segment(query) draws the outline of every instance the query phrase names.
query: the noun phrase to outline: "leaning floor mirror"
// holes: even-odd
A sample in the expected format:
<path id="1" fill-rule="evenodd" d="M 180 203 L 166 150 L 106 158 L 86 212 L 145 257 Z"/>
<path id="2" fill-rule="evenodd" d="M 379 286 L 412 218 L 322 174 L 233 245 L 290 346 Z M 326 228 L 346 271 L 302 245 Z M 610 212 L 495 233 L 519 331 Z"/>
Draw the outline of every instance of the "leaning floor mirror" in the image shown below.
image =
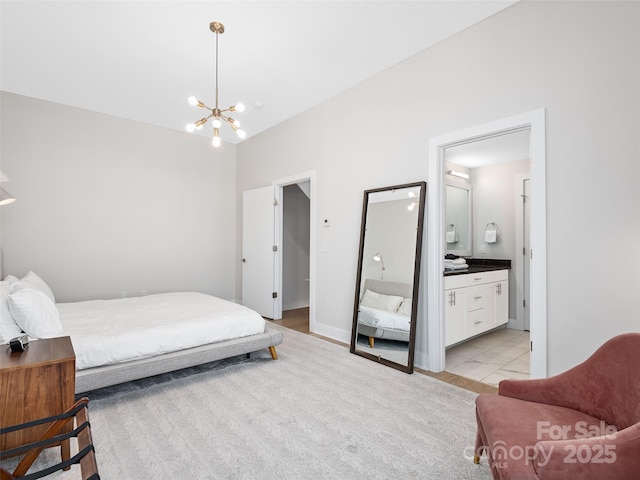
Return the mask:
<path id="1" fill-rule="evenodd" d="M 364 191 L 362 219 L 350 351 L 364 357 L 408 373 L 413 372 L 421 256 L 426 183 L 420 182 Z"/>

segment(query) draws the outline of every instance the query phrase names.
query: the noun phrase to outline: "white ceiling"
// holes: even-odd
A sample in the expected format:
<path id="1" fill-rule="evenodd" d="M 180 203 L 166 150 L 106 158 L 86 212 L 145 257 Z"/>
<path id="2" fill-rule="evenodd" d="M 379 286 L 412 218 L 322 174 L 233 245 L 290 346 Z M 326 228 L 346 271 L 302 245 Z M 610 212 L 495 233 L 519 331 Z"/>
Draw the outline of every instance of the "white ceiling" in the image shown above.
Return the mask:
<path id="1" fill-rule="evenodd" d="M 202 117 L 203 111 L 186 103 L 187 96 L 194 95 L 210 107 L 214 104 L 214 70 L 215 36 L 208 28 L 211 21 L 221 21 L 227 30 L 219 38 L 219 76 L 220 106 L 224 108 L 240 101 L 248 107 L 244 113 L 235 114 L 249 138 L 347 89 L 514 4 L 517 0 L 423 1 L 192 1 L 1 1 L 1 86 L 2 90 L 182 131 L 186 125 Z M 228 128 L 222 127 L 223 141 L 237 143 L 237 137 Z M 211 137 L 211 128 L 209 123 L 199 134 Z M 262 109 L 253 108 L 256 101 L 265 105 Z"/>

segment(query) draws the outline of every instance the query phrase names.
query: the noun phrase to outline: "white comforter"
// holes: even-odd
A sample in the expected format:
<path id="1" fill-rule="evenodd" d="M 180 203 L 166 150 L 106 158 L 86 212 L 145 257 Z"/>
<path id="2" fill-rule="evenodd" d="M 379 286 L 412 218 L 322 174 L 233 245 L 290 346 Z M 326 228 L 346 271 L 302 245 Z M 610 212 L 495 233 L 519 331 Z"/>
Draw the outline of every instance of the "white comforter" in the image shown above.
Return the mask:
<path id="1" fill-rule="evenodd" d="M 57 304 L 64 332 L 71 337 L 76 355 L 76 366 L 78 370 L 109 364 L 119 363 L 216 342 L 262 333 L 265 329 L 265 321 L 258 313 L 246 307 L 209 295 L 193 292 L 160 294 L 111 300 L 97 300 Z"/>
<path id="2" fill-rule="evenodd" d="M 358 315 L 358 320 L 360 324 L 387 329 L 399 330 L 408 332 L 410 329 L 410 317 L 402 314 L 372 308 L 360 305 Z"/>

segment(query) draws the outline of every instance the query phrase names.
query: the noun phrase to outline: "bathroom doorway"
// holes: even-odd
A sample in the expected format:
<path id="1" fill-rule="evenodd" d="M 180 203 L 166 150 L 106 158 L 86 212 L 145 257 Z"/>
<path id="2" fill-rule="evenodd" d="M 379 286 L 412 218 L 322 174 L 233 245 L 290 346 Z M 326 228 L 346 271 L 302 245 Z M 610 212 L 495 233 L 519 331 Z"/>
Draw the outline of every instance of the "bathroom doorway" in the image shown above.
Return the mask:
<path id="1" fill-rule="evenodd" d="M 427 302 L 428 318 L 428 362 L 430 371 L 441 372 L 445 366 L 444 327 L 444 295 L 443 262 L 445 249 L 444 210 L 445 154 L 448 148 L 515 132 L 529 129 L 530 133 L 531 217 L 531 250 L 533 254 L 530 271 L 531 301 L 530 328 L 531 366 L 530 375 L 535 378 L 546 377 L 546 247 L 545 114 L 544 110 L 537 110 L 444 135 L 430 140 L 429 145 L 429 177 L 430 181 L 428 223 L 428 230 L 435 233 L 428 238 L 428 277 L 430 294 Z"/>
<path id="2" fill-rule="evenodd" d="M 446 349 L 445 368 L 447 372 L 496 386 L 500 380 L 507 378 L 528 378 L 530 369 L 529 348 L 529 335 L 523 328 L 522 308 L 518 308 L 518 298 L 522 298 L 525 275 L 523 258 L 525 254 L 519 240 L 528 245 L 529 241 L 525 237 L 523 208 L 524 200 L 521 179 L 529 177 L 530 149 L 530 128 L 526 128 L 447 147 L 444 151 L 445 181 L 448 190 L 453 185 L 466 187 L 470 193 L 471 242 L 469 257 L 486 262 L 508 260 L 512 263 L 508 271 L 508 314 L 505 318 L 506 324 L 486 333 L 472 337 Z M 485 240 L 485 224 L 497 229 L 497 238 L 494 243 Z M 447 207 L 446 225 L 450 223 L 451 208 Z M 458 248 L 447 240 L 447 253 L 451 246 Z M 455 173 L 462 176 L 454 176 L 450 172 Z"/>

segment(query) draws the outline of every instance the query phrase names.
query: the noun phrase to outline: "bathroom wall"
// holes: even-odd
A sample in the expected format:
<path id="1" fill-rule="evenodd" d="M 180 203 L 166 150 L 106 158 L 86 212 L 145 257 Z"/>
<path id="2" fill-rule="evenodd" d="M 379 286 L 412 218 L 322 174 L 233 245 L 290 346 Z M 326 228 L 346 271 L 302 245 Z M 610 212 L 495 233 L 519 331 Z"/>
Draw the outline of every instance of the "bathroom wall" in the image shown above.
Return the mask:
<path id="1" fill-rule="evenodd" d="M 509 315 L 510 319 L 516 318 L 516 277 L 521 276 L 522 272 L 517 269 L 516 260 L 516 255 L 521 254 L 516 248 L 516 229 L 521 227 L 516 224 L 516 209 L 522 207 L 521 198 L 516 192 L 516 178 L 529 172 L 529 160 L 517 160 L 488 166 L 473 168 L 467 168 L 452 162 L 445 162 L 445 170 L 453 169 L 470 174 L 469 180 L 447 176 L 446 183 L 457 185 L 471 185 L 472 197 L 472 257 L 490 259 L 508 259 L 512 261 L 512 267 L 509 276 L 510 284 Z M 492 222 L 497 225 L 498 234 L 496 243 L 486 243 L 485 238 L 486 225 Z"/>
<path id="2" fill-rule="evenodd" d="M 528 159 L 495 165 L 471 169 L 471 177 L 473 189 L 473 257 L 478 258 L 503 259 L 510 259 L 512 267 L 509 274 L 509 319 L 515 319 L 517 311 L 516 306 L 516 277 L 522 276 L 522 272 L 518 270 L 516 263 L 516 256 L 523 253 L 516 250 L 516 229 L 523 227 L 516 225 L 516 208 L 522 208 L 521 198 L 516 193 L 516 177 L 529 171 Z M 485 243 L 485 230 L 489 222 L 494 222 L 497 226 L 497 243 Z"/>

